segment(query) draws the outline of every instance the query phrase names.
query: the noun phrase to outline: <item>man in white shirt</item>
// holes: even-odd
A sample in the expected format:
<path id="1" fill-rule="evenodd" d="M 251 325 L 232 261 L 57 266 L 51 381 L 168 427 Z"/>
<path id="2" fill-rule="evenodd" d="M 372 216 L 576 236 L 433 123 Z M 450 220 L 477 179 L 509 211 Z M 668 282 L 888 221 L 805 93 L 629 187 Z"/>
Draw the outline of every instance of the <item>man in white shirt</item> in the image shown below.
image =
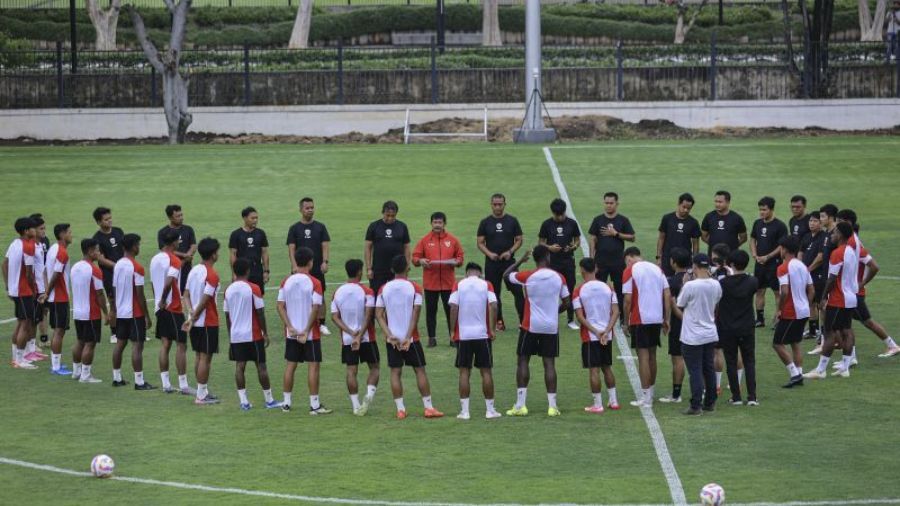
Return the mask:
<path id="1" fill-rule="evenodd" d="M 507 411 L 507 416 L 525 416 L 529 413 L 526 406 L 527 388 L 530 378 L 529 362 L 532 355 L 541 355 L 544 367 L 544 376 L 548 400 L 548 416 L 560 416 L 556 401 L 557 383 L 555 359 L 559 354 L 559 313 L 565 310 L 570 303 L 571 298 L 563 276 L 550 268 L 550 251 L 547 246 L 538 244 L 532 251 L 536 266 L 535 270 L 513 272 L 530 257 L 527 252 L 514 264 L 507 269 L 503 276 L 514 286 L 523 286 L 526 297 L 517 348 L 518 361 L 517 374 L 517 401 L 513 408 Z"/>
<path id="2" fill-rule="evenodd" d="M 486 406 L 486 418 L 491 419 L 502 416 L 494 409 L 494 388 L 492 374 L 492 343 L 494 336 L 491 330 L 495 328 L 497 308 L 497 298 L 491 284 L 483 279 L 481 267 L 475 263 L 469 263 L 466 267 L 466 277 L 454 286 L 449 298 L 450 310 L 450 325 L 453 330 L 453 340 L 457 345 L 456 366 L 459 370 L 459 388 L 461 408 L 457 418 L 465 420 L 469 419 L 470 372 L 473 365 L 480 370 Z"/>
<path id="3" fill-rule="evenodd" d="M 115 263 L 113 274 L 117 342 L 113 351 L 113 386 L 117 388 L 128 384 L 122 377 L 121 368 L 124 349 L 130 341 L 132 345 L 132 355 L 131 360 L 134 373 L 134 388 L 141 391 L 152 390 L 157 388 L 144 380 L 142 355 L 147 330 L 152 326 L 152 320 L 147 307 L 144 288 L 145 284 L 145 268 L 135 260 L 140 253 L 141 236 L 135 234 L 126 234 L 123 239 L 124 256 Z"/>
<path id="4" fill-rule="evenodd" d="M 360 259 L 350 259 L 344 265 L 349 280 L 334 292 L 331 307 L 332 320 L 341 331 L 342 345 L 341 361 L 346 365 L 347 371 L 346 381 L 354 415 L 363 416 L 367 413 L 376 392 L 380 376 L 380 356 L 375 340 L 374 316 L 375 300 L 374 292 L 368 287 L 361 284 L 364 264 Z M 365 362 L 368 366 L 367 391 L 362 401 L 359 400 L 357 376 L 360 362 Z"/>
<path id="5" fill-rule="evenodd" d="M 194 404 L 201 405 L 219 404 L 219 398 L 208 392 L 208 385 L 212 356 L 219 352 L 219 316 L 217 308 L 217 297 L 220 287 L 220 278 L 214 266 L 218 259 L 220 244 L 218 240 L 207 236 L 198 243 L 196 250 L 203 261 L 190 270 L 185 286 L 184 300 L 190 311 L 182 329 L 190 334 L 192 348 L 196 354 L 195 373 L 198 385 Z"/>
<path id="6" fill-rule="evenodd" d="M 780 288 L 778 302 L 777 323 L 773 339 L 773 348 L 788 370 L 790 380 L 783 388 L 790 388 L 803 385 L 802 364 L 803 355 L 800 345 L 802 341 L 804 328 L 810 316 L 811 305 L 815 292 L 812 278 L 805 264 L 797 258 L 800 248 L 800 244 L 796 237 L 789 236 L 782 239 L 780 243 L 782 262 L 778 267 L 777 274 Z M 791 353 L 786 350 L 785 345 L 791 346 Z"/>
<path id="7" fill-rule="evenodd" d="M 702 253 L 694 256 L 693 261 L 694 279 L 684 285 L 677 300 L 675 314 L 682 319 L 681 341 L 684 360 L 689 375 L 692 395 L 690 408 L 683 413 L 687 415 L 700 415 L 704 411 L 714 411 L 717 395 L 714 363 L 715 349 L 714 345 L 718 340 L 718 336 L 715 318 L 716 307 L 722 295 L 722 288 L 718 281 L 710 277 L 709 269 L 710 261 L 708 256 Z"/>
<path id="8" fill-rule="evenodd" d="M 406 418 L 407 414 L 403 399 L 403 389 L 401 377 L 403 365 L 413 366 L 416 375 L 418 388 L 422 397 L 425 418 L 440 418 L 444 414 L 433 407 L 429 383 L 425 370 L 425 360 L 424 351 L 420 342 L 417 327 L 422 305 L 422 287 L 408 279 L 409 263 L 404 253 L 396 256 L 391 260 L 391 268 L 394 278 L 380 287 L 376 301 L 376 318 L 385 335 L 388 363 L 391 370 L 391 386 L 397 411 L 397 418 L 401 420 Z"/>
<path id="9" fill-rule="evenodd" d="M 101 255 L 98 242 L 93 237 L 81 241 L 82 260 L 74 264 L 71 269 L 71 298 L 77 341 L 72 349 L 73 363 L 72 378 L 82 383 L 93 384 L 103 382 L 92 375 L 92 367 L 95 346 L 101 339 L 101 319 L 105 314 L 107 323 L 116 319 L 113 308 L 107 306 L 107 300 L 104 289 L 102 272 L 96 264 Z"/>
<path id="10" fill-rule="evenodd" d="M 182 271 L 181 259 L 174 255 L 180 243 L 180 232 L 171 228 L 163 232 L 161 239 L 163 245 L 159 252 L 152 257 L 150 265 L 150 276 L 155 298 L 156 338 L 160 340 L 159 365 L 163 393 L 173 393 L 177 391 L 184 395 L 194 396 L 197 392 L 189 386 L 186 368 L 187 333 L 181 328 L 185 322 L 180 288 Z M 175 359 L 179 385 L 179 389 L 175 390 L 170 382 L 169 363 L 169 353 L 173 342 L 176 347 Z"/>
<path id="11" fill-rule="evenodd" d="M 596 279 L 596 264 L 593 258 L 585 258 L 580 261 L 581 274 L 584 282 L 575 289 L 572 301 L 581 330 L 583 368 L 589 369 L 589 381 L 593 399 L 593 405 L 584 408 L 586 412 L 597 414 L 604 413 L 599 373 L 602 369 L 610 398 L 610 409 L 618 409 L 616 394 L 615 379 L 612 369 L 612 345 L 614 326 L 619 314 L 617 295 L 607 284 Z"/>

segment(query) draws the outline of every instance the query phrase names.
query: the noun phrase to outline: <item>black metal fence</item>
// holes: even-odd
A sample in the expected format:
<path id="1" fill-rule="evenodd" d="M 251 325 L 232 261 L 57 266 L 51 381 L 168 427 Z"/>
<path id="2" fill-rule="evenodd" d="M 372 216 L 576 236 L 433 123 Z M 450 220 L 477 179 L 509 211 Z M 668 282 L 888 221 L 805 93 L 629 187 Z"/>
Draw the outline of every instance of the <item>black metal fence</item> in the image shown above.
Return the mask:
<path id="1" fill-rule="evenodd" d="M 468 103 L 521 101 L 524 90 L 524 51 L 521 47 L 507 48 L 438 47 L 434 46 L 395 48 L 340 47 L 299 50 L 278 49 L 186 50 L 182 57 L 183 67 L 190 77 L 190 102 L 195 106 L 288 105 L 387 103 Z M 543 87 L 545 98 L 551 101 L 618 101 L 786 99 L 803 97 L 802 72 L 791 71 L 784 45 L 719 45 L 714 42 L 709 45 L 582 47 L 544 47 Z M 140 51 L 79 51 L 75 68 L 70 50 L 59 43 L 55 50 L 39 50 L 0 52 L 0 108 L 156 107 L 162 104 L 162 80 Z M 900 97 L 900 48 L 894 40 L 888 44 L 831 44 L 829 49 L 828 92 L 832 98 Z"/>

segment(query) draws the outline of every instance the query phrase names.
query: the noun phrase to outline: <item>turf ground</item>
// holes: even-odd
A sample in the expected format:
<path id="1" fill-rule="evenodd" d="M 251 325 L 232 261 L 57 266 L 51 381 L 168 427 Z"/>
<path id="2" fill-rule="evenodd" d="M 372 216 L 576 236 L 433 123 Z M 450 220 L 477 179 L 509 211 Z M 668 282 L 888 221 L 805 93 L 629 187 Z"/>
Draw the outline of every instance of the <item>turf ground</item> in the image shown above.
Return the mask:
<path id="1" fill-rule="evenodd" d="M 592 417 L 581 412 L 590 399 L 576 332 L 564 328 L 558 370 L 561 417 L 548 420 L 539 364 L 534 368 L 528 418 L 485 420 L 479 380 L 473 380 L 472 421 L 458 422 L 454 350 L 445 344 L 426 351 L 434 401 L 449 417 L 424 421 L 411 373 L 405 374 L 409 420 L 395 421 L 385 369 L 373 409 L 364 420 L 351 415 L 336 336 L 325 339 L 321 397 L 336 413 L 324 418 L 264 411 L 258 382 L 247 376 L 253 411 L 238 411 L 231 364 L 221 355 L 214 362 L 210 388 L 225 400 L 219 406 L 197 407 L 186 397 L 110 388 L 110 346 L 104 337 L 94 367 L 103 384 L 85 385 L 49 375 L 45 362 L 39 371 L 16 371 L 7 366 L 8 343 L 0 347 L 1 457 L 84 471 L 95 453 L 112 454 L 123 476 L 328 498 L 475 503 L 668 503 L 672 498 L 641 412 L 626 405 L 633 397 L 623 361 L 615 361 L 622 410 Z M 273 286 L 289 271 L 284 234 L 297 217 L 297 201 L 306 194 L 317 198 L 317 218 L 328 225 L 332 238 L 330 284 L 342 282 L 341 262 L 362 255 L 363 234 L 385 199 L 395 199 L 415 241 L 427 231 L 430 212 L 441 209 L 472 260 L 483 262 L 474 245 L 477 222 L 489 212 L 489 194 L 499 190 L 508 196 L 508 211 L 520 219 L 530 246 L 557 190 L 540 147 L 473 145 L 343 147 L 248 146 L 0 148 L 2 245 L 12 240 L 14 217 L 40 210 L 50 223 L 71 222 L 76 242 L 96 230 L 89 213 L 97 204 L 112 207 L 116 225 L 147 238 L 140 260 L 147 266 L 166 203 L 179 202 L 199 237 L 211 235 L 224 241 L 240 223 L 239 209 L 254 204 L 271 242 Z M 847 380 L 830 378 L 791 392 L 778 388 L 787 375 L 769 348 L 770 331 L 757 333 L 760 408 L 721 406 L 713 416 L 684 418 L 680 406 L 656 405 L 654 410 L 689 502 L 706 482 L 722 483 L 731 502 L 839 501 L 899 497 L 896 382 L 900 360 L 875 358 L 882 348 L 875 336 L 858 327 L 860 365 Z M 889 331 L 898 328 L 899 249 L 894 242 L 900 182 L 896 175 L 897 138 L 828 138 L 744 141 L 656 142 L 561 145 L 552 152 L 583 228 L 601 209 L 601 196 L 607 190 L 619 191 L 622 211 L 637 229 L 637 244 L 652 257 L 660 215 L 673 210 L 677 194 L 690 190 L 698 199 L 695 217 L 711 209 L 713 191 L 723 187 L 732 191 L 734 208 L 751 223 L 757 198 L 767 193 L 778 199 L 777 212 L 786 221 L 788 197 L 803 192 L 814 207 L 829 201 L 858 210 L 864 241 L 883 269 L 870 288 L 870 308 Z M 0 464 L 0 502 L 57 503 L 274 503 L 281 500 L 62 475 Z M 496 404 L 504 410 L 514 402 L 515 334 L 509 330 L 495 342 Z M 268 351 L 275 394 L 280 398 L 283 344 L 275 340 Z M 158 385 L 155 339 L 145 349 L 146 378 Z M 670 368 L 662 348 L 657 393 L 663 396 L 670 383 Z M 294 404 L 302 407 L 307 387 L 299 373 Z M 266 295 L 270 328 L 275 328 L 274 289 Z M 12 318 L 10 303 L 0 305 L 0 321 Z M 6 342 L 14 324 L 2 323 L 0 333 Z M 127 357 L 123 373 L 131 380 Z"/>

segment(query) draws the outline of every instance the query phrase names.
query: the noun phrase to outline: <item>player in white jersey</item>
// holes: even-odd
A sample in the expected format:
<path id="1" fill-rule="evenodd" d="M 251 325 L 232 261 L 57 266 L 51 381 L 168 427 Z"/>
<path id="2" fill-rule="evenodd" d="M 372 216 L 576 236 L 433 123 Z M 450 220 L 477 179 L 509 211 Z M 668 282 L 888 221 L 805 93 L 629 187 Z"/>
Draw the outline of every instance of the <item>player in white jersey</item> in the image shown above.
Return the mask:
<path id="1" fill-rule="evenodd" d="M 49 242 L 46 235 L 46 224 L 41 213 L 35 213 L 30 216 L 35 225 L 35 257 L 34 274 L 38 289 L 38 293 L 43 295 L 42 301 L 39 296 L 39 303 L 36 312 L 36 324 L 27 345 L 27 354 L 35 360 L 43 360 L 49 357 L 38 348 L 37 334 L 40 335 L 40 346 L 45 347 L 48 340 L 47 311 L 47 288 L 48 276 L 46 272 L 46 258 L 49 246 Z"/>
<path id="2" fill-rule="evenodd" d="M 127 385 L 127 381 L 123 380 L 121 370 L 123 352 L 129 341 L 133 344 L 131 360 L 134 373 L 135 390 L 152 390 L 157 388 L 144 381 L 142 355 L 147 330 L 153 325 L 147 306 L 144 289 L 145 281 L 145 272 L 143 266 L 138 263 L 136 259 L 140 252 L 141 237 L 136 234 L 125 234 L 122 243 L 125 255 L 115 263 L 113 274 L 113 283 L 115 299 L 116 327 L 117 342 L 113 352 L 113 386 L 118 387 Z"/>
<path id="3" fill-rule="evenodd" d="M 583 368 L 589 369 L 589 383 L 593 398 L 593 404 L 584 408 L 585 412 L 597 414 L 604 413 L 600 377 L 600 371 L 602 370 L 610 397 L 610 406 L 617 406 L 615 377 L 612 371 L 612 346 L 614 327 L 619 315 L 618 302 L 615 292 L 605 283 L 596 279 L 596 262 L 591 258 L 583 258 L 579 265 L 584 282 L 575 289 L 572 302 L 581 331 Z"/>
<path id="4" fill-rule="evenodd" d="M 802 341 L 804 328 L 810 316 L 811 302 L 814 298 L 815 292 L 812 278 L 805 264 L 797 258 L 800 248 L 799 240 L 794 236 L 786 236 L 779 243 L 782 262 L 777 269 L 777 276 L 780 288 L 778 302 L 777 323 L 773 339 L 773 348 L 789 372 L 789 382 L 782 387 L 789 388 L 803 385 L 802 362 L 803 355 L 800 345 Z M 790 353 L 785 349 L 785 345 L 790 345 L 791 349 Z"/>
<path id="5" fill-rule="evenodd" d="M 107 323 L 115 321 L 115 314 L 108 306 L 103 283 L 103 275 L 96 263 L 101 255 L 98 242 L 93 238 L 81 240 L 82 259 L 71 267 L 71 297 L 76 335 L 77 340 L 72 350 L 73 362 L 72 378 L 84 383 L 99 383 L 103 381 L 91 375 L 95 347 L 101 338 L 101 317 L 105 314 Z"/>
<path id="6" fill-rule="evenodd" d="M 182 328 L 185 321 L 180 288 L 181 284 L 181 259 L 174 255 L 180 243 L 180 232 L 173 229 L 164 230 L 161 239 L 164 247 L 152 258 L 150 265 L 150 276 L 153 287 L 155 301 L 156 329 L 156 338 L 160 339 L 159 364 L 163 393 L 173 393 L 177 391 L 183 395 L 195 396 L 196 392 L 188 383 L 186 359 L 187 341 L 187 334 Z M 172 387 L 169 374 L 169 353 L 173 342 L 177 346 L 175 359 L 179 385 L 178 391 Z"/>
<path id="7" fill-rule="evenodd" d="M 190 333 L 191 347 L 196 354 L 195 367 L 195 374 L 198 384 L 195 401 L 197 405 L 219 404 L 219 398 L 208 392 L 208 385 L 212 356 L 219 352 L 219 317 L 216 304 L 220 283 L 219 276 L 214 267 L 218 259 L 220 244 L 216 239 L 208 237 L 201 240 L 196 248 L 203 262 L 192 268 L 188 276 L 184 296 L 185 302 L 190 311 L 187 319 L 181 329 Z"/>
<path id="8" fill-rule="evenodd" d="M 529 361 L 532 355 L 541 355 L 544 368 L 544 377 L 548 401 L 548 416 L 559 416 L 560 412 L 556 403 L 557 381 L 555 359 L 559 354 L 559 313 L 566 310 L 571 299 L 564 277 L 550 268 L 550 249 L 544 245 L 538 245 L 531 251 L 536 265 L 534 270 L 515 272 L 529 257 L 527 251 L 520 260 L 508 268 L 503 276 L 514 286 L 524 287 L 526 301 L 518 339 L 517 350 L 518 361 L 516 374 L 517 388 L 517 400 L 513 408 L 507 411 L 508 416 L 526 416 L 528 412 L 526 405 L 528 384 L 530 379 Z"/>
<path id="9" fill-rule="evenodd" d="M 31 218 L 23 217 L 15 220 L 15 229 L 19 237 L 12 241 L 7 251 L 2 264 L 2 273 L 7 289 L 7 296 L 12 300 L 17 323 L 13 333 L 11 363 L 13 367 L 23 369 L 37 369 L 31 360 L 26 359 L 26 345 L 34 327 L 38 293 L 34 275 L 34 242 L 35 226 Z"/>
<path id="10" fill-rule="evenodd" d="M 337 289 L 333 295 L 331 307 L 332 320 L 341 331 L 342 345 L 342 361 L 347 367 L 346 381 L 354 415 L 363 416 L 367 413 L 376 392 L 380 376 L 380 356 L 375 340 L 374 316 L 375 300 L 374 292 L 368 287 L 361 285 L 364 263 L 358 259 L 350 259 L 344 266 L 349 280 Z M 359 400 L 357 376 L 360 362 L 365 362 L 368 366 L 367 391 L 362 401 Z"/>
<path id="11" fill-rule="evenodd" d="M 308 369 L 309 402 L 309 415 L 329 414 L 333 411 L 321 404 L 319 397 L 319 375 L 322 358 L 320 326 L 318 320 L 319 309 L 323 303 L 323 288 L 320 281 L 309 273 L 313 267 L 314 253 L 309 247 L 299 247 L 295 252 L 296 270 L 282 282 L 278 292 L 277 309 L 285 329 L 285 355 L 286 365 L 283 382 L 284 399 L 282 403 L 283 412 L 290 412 L 292 405 L 292 394 L 295 373 L 298 363 L 305 362 Z"/>
<path id="12" fill-rule="evenodd" d="M 481 267 L 475 263 L 469 263 L 466 267 L 466 277 L 454 286 L 449 298 L 450 310 L 450 327 L 454 330 L 453 339 L 457 344 L 456 366 L 459 370 L 459 389 L 461 408 L 457 418 L 465 420 L 470 419 L 469 407 L 470 377 L 472 366 L 479 369 L 482 380 L 482 388 L 485 399 L 487 419 L 499 418 L 501 414 L 494 408 L 494 386 L 492 374 L 493 359 L 492 352 L 492 343 L 495 337 L 491 330 L 495 328 L 497 309 L 497 299 L 492 285 L 483 279 Z"/>
<path id="13" fill-rule="evenodd" d="M 416 375 L 417 385 L 422 398 L 425 418 L 438 418 L 444 415 L 433 407 L 429 382 L 425 370 L 425 360 L 424 351 L 420 342 L 417 327 L 422 305 L 422 287 L 407 279 L 409 263 L 405 255 L 401 254 L 392 259 L 391 268 L 394 279 L 380 287 L 376 301 L 376 318 L 385 335 L 388 363 L 391 370 L 391 387 L 397 411 L 397 418 L 401 420 L 406 418 L 407 414 L 403 399 L 403 388 L 401 374 L 404 365 L 413 367 Z"/>
<path id="14" fill-rule="evenodd" d="M 72 243 L 72 234 L 69 224 L 57 224 L 54 228 L 54 232 L 57 242 L 51 246 L 47 254 L 45 265 L 47 284 L 47 302 L 49 326 L 53 331 L 53 337 L 51 343 L 51 374 L 66 376 L 73 374 L 61 363 L 63 338 L 69 327 L 69 295 L 68 291 L 69 259 L 67 248 Z"/>
<path id="15" fill-rule="evenodd" d="M 223 307 L 226 314 L 226 321 L 229 329 L 230 341 L 229 358 L 236 363 L 236 372 L 235 376 L 241 410 L 246 411 L 253 408 L 247 396 L 245 374 L 246 362 L 256 363 L 259 382 L 263 389 L 266 409 L 273 409 L 281 407 L 281 402 L 275 401 L 272 392 L 266 361 L 266 349 L 270 342 L 267 332 L 263 297 L 261 289 L 255 284 L 248 280 L 251 264 L 246 258 L 238 257 L 232 265 L 235 280 L 225 291 Z"/>

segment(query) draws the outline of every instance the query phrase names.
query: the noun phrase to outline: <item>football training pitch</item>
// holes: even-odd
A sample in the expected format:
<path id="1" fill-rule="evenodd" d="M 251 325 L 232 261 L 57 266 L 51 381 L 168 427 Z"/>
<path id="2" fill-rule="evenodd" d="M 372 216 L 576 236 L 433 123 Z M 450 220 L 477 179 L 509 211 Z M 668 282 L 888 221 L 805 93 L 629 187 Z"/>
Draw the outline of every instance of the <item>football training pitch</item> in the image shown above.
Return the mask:
<path id="1" fill-rule="evenodd" d="M 547 418 L 540 360 L 533 360 L 528 417 L 485 420 L 479 377 L 473 374 L 472 420 L 459 421 L 455 353 L 439 323 L 440 347 L 425 350 L 435 406 L 448 416 L 426 421 L 410 370 L 404 374 L 408 419 L 395 420 L 385 361 L 375 404 L 364 419 L 351 415 L 337 333 L 323 339 L 321 400 L 336 413 L 313 418 L 305 413 L 305 368 L 301 364 L 294 391 L 297 408 L 290 414 L 265 410 L 252 365 L 247 375 L 253 411 L 239 411 L 232 367 L 225 352 L 214 357 L 209 389 L 224 400 L 219 406 L 195 406 L 191 397 L 111 387 L 111 349 L 106 328 L 95 359 L 94 374 L 105 382 L 90 386 L 50 374 L 48 361 L 37 371 L 14 370 L 6 364 L 13 305 L 0 303 L 0 421 L 0 499 L 1 503 L 270 504 L 286 502 L 370 504 L 411 503 L 475 504 L 516 503 L 667 504 L 685 497 L 692 504 L 704 483 L 721 483 L 730 503 L 900 504 L 898 358 L 879 359 L 883 344 L 856 321 L 859 364 L 848 379 L 808 380 L 805 387 L 783 391 L 787 373 L 771 349 L 771 330 L 757 329 L 758 408 L 729 406 L 721 396 L 717 411 L 710 416 L 683 417 L 684 404 L 655 404 L 651 415 L 627 404 L 634 396 L 628 373 L 630 351 L 615 347 L 615 366 L 621 410 L 591 416 L 582 410 L 591 400 L 578 334 L 562 325 L 558 365 L 560 418 Z M 601 210 L 604 191 L 620 193 L 620 212 L 632 220 L 644 258 L 653 259 L 660 216 L 674 210 L 678 194 L 689 190 L 697 200 L 692 214 L 699 219 L 711 209 L 714 191 L 727 188 L 733 195 L 732 206 L 751 226 L 761 195 L 776 198 L 776 216 L 787 222 L 791 194 L 805 194 L 812 209 L 831 202 L 858 212 L 862 239 L 882 268 L 867 297 L 872 313 L 895 337 L 900 330 L 900 246 L 896 245 L 900 184 L 896 169 L 900 139 L 888 137 L 829 137 L 748 140 L 629 142 L 528 147 L 504 145 L 337 146 L 30 147 L 0 149 L 0 209 L 3 217 L 0 240 L 5 247 L 13 237 L 14 218 L 41 211 L 49 227 L 64 221 L 73 225 L 72 262 L 79 258 L 78 243 L 96 231 L 90 212 L 100 204 L 113 208 L 114 225 L 144 237 L 140 260 L 146 267 L 155 251 L 156 231 L 166 223 L 164 205 L 178 202 L 199 237 L 214 236 L 226 247 L 229 233 L 241 225 L 240 209 L 253 204 L 269 237 L 272 274 L 266 299 L 270 335 L 269 367 L 276 399 L 280 399 L 284 346 L 275 309 L 275 288 L 289 269 L 285 239 L 288 227 L 299 219 L 298 200 L 307 195 L 316 198 L 316 218 L 327 225 L 333 242 L 327 299 L 344 279 L 343 261 L 362 257 L 365 227 L 378 217 L 384 200 L 396 200 L 414 243 L 429 230 L 429 215 L 438 209 L 448 215 L 448 230 L 461 239 L 468 260 L 485 262 L 475 247 L 477 222 L 490 213 L 489 196 L 496 191 L 507 195 L 507 211 L 521 220 L 527 247 L 536 244 L 539 224 L 549 216 L 549 203 L 565 188 L 583 232 Z M 494 345 L 497 408 L 504 411 L 515 402 L 515 330 L 500 333 Z M 92 456 L 104 452 L 116 459 L 116 476 L 137 480 L 97 480 L 86 475 Z M 150 339 L 143 354 L 146 378 L 158 386 L 157 340 Z M 659 350 L 658 397 L 670 392 L 671 370 L 665 346 Z M 64 342 L 64 364 L 70 364 L 74 327 Z M 217 267 L 227 281 L 227 249 Z M 512 297 L 504 290 L 504 304 L 513 315 Z M 774 301 L 769 293 L 766 317 L 774 315 Z M 132 379 L 127 350 L 123 375 Z M 818 357 L 807 357 L 806 371 Z"/>

